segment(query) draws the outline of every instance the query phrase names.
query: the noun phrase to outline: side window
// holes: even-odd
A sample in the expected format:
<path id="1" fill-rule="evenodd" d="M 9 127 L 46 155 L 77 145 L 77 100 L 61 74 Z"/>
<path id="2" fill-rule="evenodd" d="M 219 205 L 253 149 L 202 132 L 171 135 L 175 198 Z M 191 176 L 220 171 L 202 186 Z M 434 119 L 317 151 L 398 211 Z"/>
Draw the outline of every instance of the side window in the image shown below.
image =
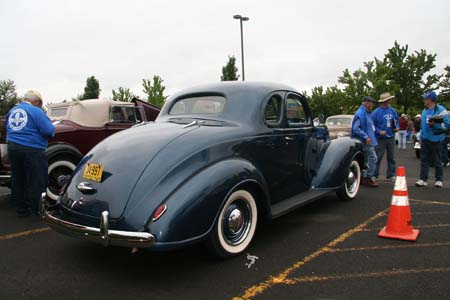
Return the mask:
<path id="1" fill-rule="evenodd" d="M 302 127 L 305 125 L 309 124 L 309 121 L 307 117 L 303 106 L 300 98 L 293 94 L 289 94 L 286 100 L 286 116 L 288 128 L 289 127 L 293 128 L 298 127 Z"/>
<path id="2" fill-rule="evenodd" d="M 278 95 L 273 95 L 269 100 L 266 105 L 265 110 L 265 122 L 269 127 L 273 127 L 279 125 L 281 120 L 281 116 L 282 98 Z"/>
<path id="3" fill-rule="evenodd" d="M 140 115 L 137 107 L 117 106 L 113 106 L 111 109 L 111 123 L 133 123 L 133 124 L 142 122 L 141 117 Z"/>

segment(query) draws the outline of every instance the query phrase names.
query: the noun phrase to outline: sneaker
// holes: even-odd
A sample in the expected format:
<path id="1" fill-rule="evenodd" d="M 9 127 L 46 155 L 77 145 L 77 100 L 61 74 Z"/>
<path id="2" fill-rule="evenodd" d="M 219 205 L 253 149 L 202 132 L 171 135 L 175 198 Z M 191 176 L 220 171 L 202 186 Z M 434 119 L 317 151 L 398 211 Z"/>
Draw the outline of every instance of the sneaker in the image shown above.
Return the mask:
<path id="1" fill-rule="evenodd" d="M 419 187 L 423 187 L 427 186 L 427 182 L 422 180 L 418 180 L 416 183 L 416 186 Z"/>
<path id="2" fill-rule="evenodd" d="M 438 188 L 442 188 L 443 186 L 443 182 L 441 181 L 436 181 L 434 185 L 434 186 Z"/>
<path id="3" fill-rule="evenodd" d="M 449 167 L 450 166 L 450 162 L 446 162 L 448 163 L 443 163 L 443 167 Z"/>
<path id="4" fill-rule="evenodd" d="M 387 177 L 386 180 L 388 181 L 395 182 L 396 178 L 397 177 L 393 176 L 391 177 Z"/>

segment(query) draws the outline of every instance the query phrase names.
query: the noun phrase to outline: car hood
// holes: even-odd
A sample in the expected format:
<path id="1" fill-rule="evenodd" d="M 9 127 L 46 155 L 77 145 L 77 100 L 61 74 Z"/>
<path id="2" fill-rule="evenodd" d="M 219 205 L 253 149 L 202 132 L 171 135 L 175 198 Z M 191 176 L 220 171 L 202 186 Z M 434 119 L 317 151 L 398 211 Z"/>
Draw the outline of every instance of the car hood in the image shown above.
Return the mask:
<path id="1" fill-rule="evenodd" d="M 73 211 L 81 214 L 99 217 L 102 211 L 108 210 L 112 219 L 120 218 L 128 201 L 131 193 L 143 172 L 156 156 L 168 145 L 184 135 L 196 130 L 198 126 L 187 127 L 183 125 L 170 123 L 155 123 L 141 126 L 119 132 L 101 142 L 86 155 L 75 170 L 70 183 L 62 200 L 62 204 L 67 206 Z M 87 163 L 94 163 L 103 165 L 103 174 L 101 182 L 97 182 L 83 178 L 83 172 Z M 87 189 L 80 187 L 80 184 L 88 187 Z"/>

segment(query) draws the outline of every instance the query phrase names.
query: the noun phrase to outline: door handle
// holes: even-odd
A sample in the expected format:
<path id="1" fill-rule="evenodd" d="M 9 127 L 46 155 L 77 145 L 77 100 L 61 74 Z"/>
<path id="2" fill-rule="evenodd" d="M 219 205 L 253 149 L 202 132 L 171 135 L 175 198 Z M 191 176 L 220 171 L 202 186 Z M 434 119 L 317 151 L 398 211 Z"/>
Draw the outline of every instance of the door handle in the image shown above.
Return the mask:
<path id="1" fill-rule="evenodd" d="M 295 140 L 293 139 L 295 138 L 286 136 L 285 139 L 285 140 L 290 141 Z"/>

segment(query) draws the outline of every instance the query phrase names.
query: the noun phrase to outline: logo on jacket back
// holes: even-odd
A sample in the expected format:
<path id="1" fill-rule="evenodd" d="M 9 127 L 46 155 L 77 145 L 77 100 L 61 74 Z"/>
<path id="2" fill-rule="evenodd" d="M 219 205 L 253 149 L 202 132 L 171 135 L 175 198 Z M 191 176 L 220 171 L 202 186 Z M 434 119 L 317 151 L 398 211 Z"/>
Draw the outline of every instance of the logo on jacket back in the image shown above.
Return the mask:
<path id="1" fill-rule="evenodd" d="M 28 116 L 25 110 L 24 110 L 20 108 L 15 110 L 10 114 L 8 121 L 9 127 L 14 131 L 18 131 L 22 129 L 27 125 L 28 117 Z"/>

